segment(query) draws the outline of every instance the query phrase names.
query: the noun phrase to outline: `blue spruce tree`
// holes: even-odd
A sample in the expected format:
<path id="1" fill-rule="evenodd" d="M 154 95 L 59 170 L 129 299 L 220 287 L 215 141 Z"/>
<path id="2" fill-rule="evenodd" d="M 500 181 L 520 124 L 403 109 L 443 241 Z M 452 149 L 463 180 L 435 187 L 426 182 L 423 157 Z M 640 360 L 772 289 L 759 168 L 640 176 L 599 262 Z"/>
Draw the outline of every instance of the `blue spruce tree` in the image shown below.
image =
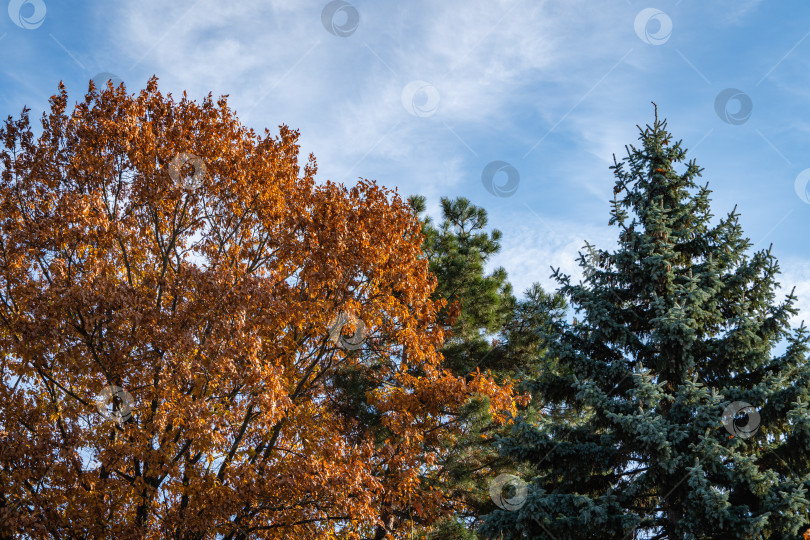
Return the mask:
<path id="1" fill-rule="evenodd" d="M 585 276 L 579 284 L 555 270 L 560 290 L 577 313 L 572 323 L 559 316 L 546 333 L 549 362 L 531 383 L 532 392 L 546 405 L 545 413 L 519 422 L 499 443 L 501 453 L 531 471 L 526 499 L 518 509 L 489 513 L 479 533 L 491 538 L 584 539 L 797 539 L 810 525 L 810 443 L 808 334 L 804 326 L 792 330 L 788 320 L 797 313 L 792 292 L 780 301 L 776 297 L 778 265 L 770 249 L 751 253 L 752 244 L 743 234 L 735 209 L 722 220 L 712 220 L 708 187 L 695 184 L 702 171 L 668 132 L 656 114 L 654 124 L 640 129 L 640 147 L 628 146 L 627 157 L 611 166 L 616 178 L 610 224 L 618 228 L 619 243 L 613 251 L 587 245 L 579 260 Z"/>

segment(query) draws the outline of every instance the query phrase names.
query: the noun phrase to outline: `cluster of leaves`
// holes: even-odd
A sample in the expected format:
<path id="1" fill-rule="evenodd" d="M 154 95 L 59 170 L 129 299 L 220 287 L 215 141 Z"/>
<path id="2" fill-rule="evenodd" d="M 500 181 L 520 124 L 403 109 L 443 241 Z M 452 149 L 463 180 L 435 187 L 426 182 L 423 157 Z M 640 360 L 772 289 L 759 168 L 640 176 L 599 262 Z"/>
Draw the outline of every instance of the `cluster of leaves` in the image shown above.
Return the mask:
<path id="1" fill-rule="evenodd" d="M 445 304 L 433 296 L 435 281 L 422 254 L 422 230 L 406 200 L 365 180 L 350 189 L 330 182 L 316 184 L 314 157 L 299 168 L 297 132 L 281 126 L 277 138 L 242 127 L 225 99 L 196 101 L 161 95 L 153 78 L 137 96 L 109 86 L 100 92 L 93 87 L 71 112 L 63 85 L 53 98 L 36 137 L 26 111 L 0 128 L 0 416 L 0 529 L 6 535 L 113 538 L 273 538 L 384 537 L 405 511 L 428 521 L 441 515 L 444 500 L 422 477 L 437 460 L 442 441 L 461 428 L 445 420 L 474 396 L 486 396 L 489 414 L 506 417 L 515 412 L 511 393 L 487 376 L 459 377 L 441 367 L 442 328 L 435 320 Z M 96 413 L 96 396 L 111 385 L 131 393 L 135 406 L 117 424 Z M 365 325 L 362 345 L 347 349 L 330 331 L 340 313 L 350 313 Z M 205 176 L 187 166 L 172 173 L 174 159 L 194 155 L 205 165 Z M 178 181 L 178 173 L 197 182 Z"/>

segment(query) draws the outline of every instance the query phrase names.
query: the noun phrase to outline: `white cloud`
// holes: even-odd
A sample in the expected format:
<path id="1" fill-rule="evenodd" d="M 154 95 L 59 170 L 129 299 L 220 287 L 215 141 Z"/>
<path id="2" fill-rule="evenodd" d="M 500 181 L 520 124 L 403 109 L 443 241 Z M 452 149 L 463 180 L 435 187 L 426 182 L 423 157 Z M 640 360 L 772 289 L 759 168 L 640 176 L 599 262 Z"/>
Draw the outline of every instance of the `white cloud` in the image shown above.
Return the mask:
<path id="1" fill-rule="evenodd" d="M 328 34 L 319 20 L 325 1 L 277 2 L 250 0 L 231 4 L 205 0 L 178 5 L 152 0 L 121 4 L 108 29 L 120 55 L 140 62 L 131 73 L 118 73 L 127 81 L 157 73 L 163 89 L 186 90 L 193 96 L 228 93 L 243 122 L 259 130 L 284 123 L 301 130 L 301 151 L 318 157 L 319 178 L 350 181 L 358 176 L 373 178 L 405 195 L 420 193 L 428 196 L 428 208 L 436 211 L 439 196 L 472 195 L 471 187 L 479 189 L 480 166 L 510 144 L 519 157 L 551 129 L 553 134 L 522 163 L 514 163 L 526 177 L 521 189 L 528 190 L 532 172 L 537 189 L 578 198 L 563 219 L 555 220 L 543 214 L 550 230 L 519 205 L 504 230 L 504 249 L 495 262 L 506 267 L 518 293 L 536 281 L 551 289 L 549 264 L 578 277 L 575 255 L 586 239 L 600 246 L 614 245 L 614 231 L 576 217 L 590 217 L 594 197 L 604 202 L 612 196 L 613 179 L 607 169 L 613 153 L 622 158 L 625 144 L 637 142 L 636 125 L 651 121 L 651 98 L 662 104 L 662 115 L 678 115 L 678 134 L 693 145 L 712 128 L 718 130 L 704 149 L 725 133 L 711 110 L 715 89 L 709 88 L 675 52 L 673 43 L 659 47 L 642 43 L 632 30 L 637 8 L 620 3 L 609 9 L 594 9 L 591 2 L 528 2 L 524 0 L 423 2 L 396 5 L 355 1 L 361 20 L 356 32 L 345 39 Z M 409 114 L 400 103 L 403 86 L 418 78 L 436 86 L 441 97 L 437 113 L 424 119 Z M 703 106 L 664 104 L 667 80 L 661 66 L 684 71 L 686 88 Z M 760 2 L 749 0 L 741 4 L 726 2 L 701 14 L 723 24 L 735 24 L 750 17 Z M 800 261 L 783 266 L 788 277 L 806 289 L 810 280 Z M 566 160 L 550 156 L 553 138 L 563 138 Z M 676 33 L 689 19 L 673 9 Z M 810 309 L 810 290 L 802 303 L 804 314 Z M 520 197 L 538 194 L 521 191 Z"/>
<path id="2" fill-rule="evenodd" d="M 274 3 L 252 0 L 231 5 L 205 0 L 180 6 L 149 0 L 123 6 L 112 31 L 122 52 L 139 63 L 134 71 L 159 74 L 162 88 L 188 89 L 191 95 L 228 93 L 242 120 L 257 128 L 285 123 L 302 130 L 302 151 L 315 153 L 324 176 L 337 176 L 362 159 L 358 172 L 369 171 L 361 165 L 383 159 L 399 165 L 401 173 L 389 181 L 429 190 L 418 174 L 447 160 L 472 159 L 492 132 L 514 130 L 514 110 L 541 103 L 543 114 L 557 121 L 574 100 L 558 87 L 582 79 L 581 93 L 587 92 L 607 66 L 616 61 L 612 42 L 625 38 L 613 28 L 628 15 L 622 12 L 596 13 L 582 8 L 583 2 L 534 4 L 526 1 L 418 3 L 393 9 L 385 5 L 356 2 L 361 19 L 356 33 L 344 39 L 329 34 L 320 23 L 321 2 Z M 402 88 L 414 78 L 431 82 L 440 92 L 439 112 L 429 118 L 413 118 L 400 104 Z M 556 86 L 545 93 L 530 89 L 538 83 Z M 594 56 L 584 52 L 592 49 L 605 50 Z"/>
<path id="3" fill-rule="evenodd" d="M 503 224 L 492 225 L 503 232 L 502 249 L 493 259 L 493 265 L 502 266 L 506 269 L 515 292 L 519 296 L 534 283 L 538 283 L 547 291 L 554 291 L 559 285 L 551 278 L 552 268 L 560 268 L 561 272 L 570 276 L 573 283 L 582 278 L 582 272 L 576 260 L 586 241 L 600 249 L 613 249 L 617 243 L 615 229 L 562 220 L 556 220 L 535 215 L 526 220 L 515 219 Z"/>

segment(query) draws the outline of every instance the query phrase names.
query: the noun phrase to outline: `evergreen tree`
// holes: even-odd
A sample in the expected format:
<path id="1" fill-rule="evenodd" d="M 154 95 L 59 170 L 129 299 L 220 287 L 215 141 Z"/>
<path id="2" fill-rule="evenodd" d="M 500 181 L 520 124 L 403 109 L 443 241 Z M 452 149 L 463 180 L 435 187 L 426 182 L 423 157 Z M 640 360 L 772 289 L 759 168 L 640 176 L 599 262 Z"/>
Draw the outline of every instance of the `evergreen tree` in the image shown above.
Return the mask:
<path id="1" fill-rule="evenodd" d="M 439 316 L 450 332 L 442 350 L 444 366 L 457 376 L 470 376 L 477 371 L 489 372 L 500 385 L 512 384 L 516 392 L 521 392 L 520 384 L 529 373 L 535 373 L 541 365 L 543 336 L 537 331 L 549 322 L 552 313 L 560 313 L 564 306 L 561 296 L 547 294 L 537 284 L 528 290 L 524 299 L 518 300 L 514 297 L 504 268 L 496 268 L 489 274 L 486 270 L 487 263 L 500 249 L 501 232 L 497 229 L 487 232 L 487 212 L 463 197 L 441 200 L 443 220 L 437 228 L 425 214 L 425 197 L 414 196 L 409 200 L 422 221 L 424 238 L 423 251 L 438 282 L 433 296 L 447 300 L 447 307 Z M 477 517 L 496 508 L 489 495 L 488 484 L 500 471 L 513 472 L 511 464 L 499 455 L 493 443 L 497 434 L 504 434 L 505 425 L 495 421 L 487 413 L 488 405 L 485 399 L 471 401 L 460 414 L 447 420 L 464 425 L 463 436 L 447 441 L 442 451 L 443 462 L 429 474 L 436 488 L 444 493 L 453 517 L 433 532 L 432 539 L 465 539 L 478 537 L 473 531 Z M 522 401 L 519 408 L 526 409 L 528 402 Z"/>
<path id="2" fill-rule="evenodd" d="M 424 236 L 423 251 L 429 263 L 430 272 L 438 279 L 434 297 L 447 300 L 447 306 L 440 315 L 440 319 L 452 332 L 443 348 L 444 366 L 457 375 L 467 376 L 477 368 L 485 369 L 492 364 L 481 363 L 490 355 L 492 347 L 488 337 L 500 332 L 514 312 L 516 301 L 505 270 L 500 266 L 487 275 L 485 267 L 490 258 L 500 250 L 501 232 L 496 229 L 486 233 L 488 219 L 485 209 L 475 206 L 466 198 L 460 197 L 455 199 L 441 198 L 443 221 L 437 229 L 429 216 L 420 216 Z M 409 200 L 417 214 L 423 214 L 425 209 L 424 196 L 412 196 Z"/>
<path id="3" fill-rule="evenodd" d="M 576 313 L 572 323 L 558 316 L 547 332 L 554 361 L 530 384 L 535 395 L 548 405 L 543 415 L 520 421 L 499 443 L 503 455 L 533 468 L 525 503 L 515 511 L 498 510 L 488 515 L 480 533 L 502 539 L 526 538 L 785 539 L 798 539 L 809 523 L 810 447 L 808 336 L 805 326 L 791 330 L 788 319 L 797 313 L 792 292 L 782 301 L 776 301 L 778 265 L 770 249 L 750 253 L 751 243 L 743 234 L 736 209 L 718 221 L 711 215 L 708 184 L 700 188 L 695 182 L 702 171 L 671 136 L 656 114 L 653 126 L 639 127 L 641 147 L 628 146 L 627 157 L 611 166 L 616 178 L 610 224 L 619 228 L 618 248 L 606 251 L 589 245 L 578 260 L 585 273 L 579 284 L 557 270 L 554 274 Z"/>

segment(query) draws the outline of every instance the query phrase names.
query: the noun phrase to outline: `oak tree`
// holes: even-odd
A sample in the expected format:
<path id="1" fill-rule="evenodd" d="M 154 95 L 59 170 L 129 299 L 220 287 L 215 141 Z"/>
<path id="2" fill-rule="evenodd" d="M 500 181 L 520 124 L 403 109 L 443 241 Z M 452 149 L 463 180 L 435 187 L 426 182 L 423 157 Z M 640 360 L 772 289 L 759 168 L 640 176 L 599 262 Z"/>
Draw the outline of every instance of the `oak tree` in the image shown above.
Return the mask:
<path id="1" fill-rule="evenodd" d="M 67 92 L 61 84 L 35 135 L 27 109 L 0 128 L 0 498 L 0 528 L 6 536 L 125 538 L 360 538 L 383 534 L 400 508 L 416 509 L 427 520 L 437 516 L 440 499 L 419 478 L 438 456 L 423 450 L 453 427 L 442 424 L 443 411 L 457 410 L 473 395 L 487 395 L 493 414 L 507 414 L 514 409 L 510 394 L 483 374 L 467 380 L 441 368 L 442 328 L 434 321 L 442 303 L 430 297 L 436 283 L 421 252 L 422 231 L 405 200 L 365 179 L 351 187 L 315 180 L 315 159 L 299 164 L 297 132 L 281 125 L 277 135 L 259 134 L 241 124 L 225 98 L 196 101 L 160 94 L 154 77 L 141 92 L 129 95 L 124 87 L 91 90 L 69 110 Z M 380 430 L 365 429 L 345 380 L 354 370 L 370 374 L 376 382 L 362 393 L 363 409 L 379 419 Z"/>

